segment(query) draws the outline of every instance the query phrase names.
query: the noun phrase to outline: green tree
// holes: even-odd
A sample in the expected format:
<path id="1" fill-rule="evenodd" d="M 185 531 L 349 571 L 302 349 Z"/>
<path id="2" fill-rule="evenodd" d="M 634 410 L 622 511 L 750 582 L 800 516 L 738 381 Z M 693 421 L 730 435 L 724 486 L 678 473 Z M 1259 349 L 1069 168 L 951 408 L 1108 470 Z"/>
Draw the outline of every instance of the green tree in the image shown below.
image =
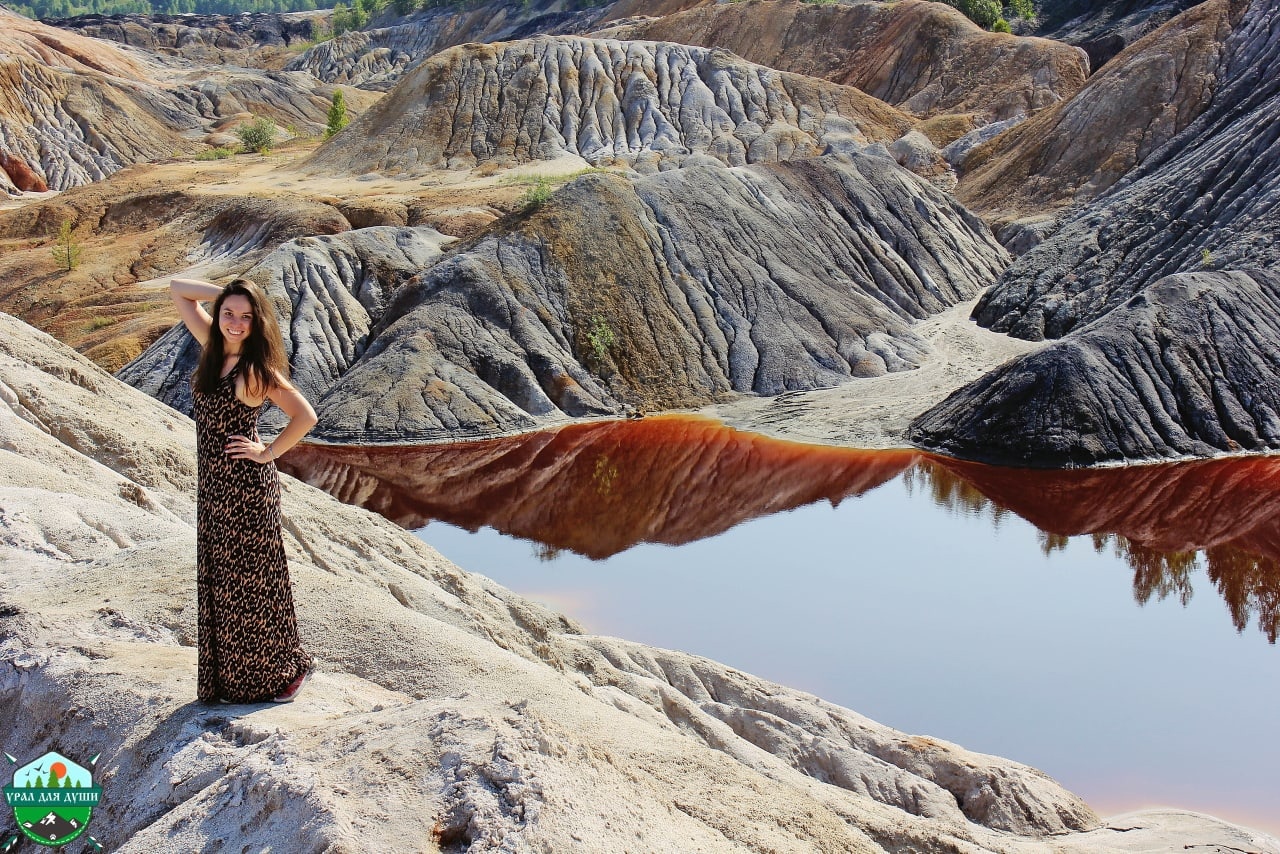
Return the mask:
<path id="1" fill-rule="evenodd" d="M 61 224 L 57 238 L 52 251 L 55 262 L 67 272 L 74 270 L 79 264 L 82 252 L 82 248 L 74 236 L 70 219 L 64 219 Z"/>
<path id="2" fill-rule="evenodd" d="M 1002 16 L 1003 8 L 999 0 L 944 0 L 950 5 L 957 9 L 972 21 L 984 29 L 991 29 Z"/>
<path id="3" fill-rule="evenodd" d="M 1003 9 L 1001 4 L 995 0 L 968 0 L 968 9 L 964 10 L 966 15 L 977 24 L 985 29 L 991 29 L 999 19 L 1001 20 Z"/>
<path id="4" fill-rule="evenodd" d="M 369 13 L 360 5 L 359 0 L 356 0 L 356 5 L 350 8 L 341 3 L 335 5 L 332 17 L 332 30 L 335 36 L 340 35 L 346 32 L 358 30 L 362 28 L 368 23 Z"/>
<path id="5" fill-rule="evenodd" d="M 1033 0 L 1009 0 L 1008 7 L 1013 15 L 1025 20 L 1033 20 L 1036 14 Z"/>
<path id="6" fill-rule="evenodd" d="M 276 124 L 268 117 L 256 117 L 253 121 L 239 126 L 236 130 L 236 134 L 239 138 L 244 149 L 262 154 L 268 153 L 275 144 Z"/>
<path id="7" fill-rule="evenodd" d="M 349 119 L 346 113 L 345 99 L 341 89 L 335 91 L 328 114 L 326 130 L 324 135 L 326 140 L 335 135 L 348 125 Z"/>

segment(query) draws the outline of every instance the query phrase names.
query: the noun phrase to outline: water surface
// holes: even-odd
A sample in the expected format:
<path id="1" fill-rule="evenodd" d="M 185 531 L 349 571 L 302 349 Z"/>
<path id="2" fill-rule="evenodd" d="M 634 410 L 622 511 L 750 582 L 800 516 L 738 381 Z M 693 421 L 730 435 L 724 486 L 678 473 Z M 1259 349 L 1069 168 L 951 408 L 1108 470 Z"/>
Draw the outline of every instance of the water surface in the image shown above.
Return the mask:
<path id="1" fill-rule="evenodd" d="M 962 464 L 905 451 L 871 452 L 800 445 L 742 433 L 699 418 L 664 417 L 586 425 L 512 438 L 422 448 L 362 449 L 297 448 L 287 458 L 294 474 L 414 529 L 458 564 L 562 610 L 596 632 L 700 654 L 832 700 L 902 730 L 932 735 L 1042 768 L 1105 814 L 1150 805 L 1183 806 L 1280 832 L 1280 743 L 1275 736 L 1280 694 L 1280 458 L 1256 458 L 1102 470 L 1041 472 Z"/>

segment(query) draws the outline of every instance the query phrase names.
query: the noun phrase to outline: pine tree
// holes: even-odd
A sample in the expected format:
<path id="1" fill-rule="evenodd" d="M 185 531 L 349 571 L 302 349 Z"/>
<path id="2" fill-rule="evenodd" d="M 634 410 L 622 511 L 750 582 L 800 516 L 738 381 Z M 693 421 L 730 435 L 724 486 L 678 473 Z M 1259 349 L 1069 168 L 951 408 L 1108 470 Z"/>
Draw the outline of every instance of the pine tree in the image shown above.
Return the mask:
<path id="1" fill-rule="evenodd" d="M 334 92 L 331 106 L 328 112 L 327 124 L 324 136 L 328 139 L 335 135 L 348 125 L 349 119 L 346 114 L 345 99 L 343 93 L 340 89 Z"/>
<path id="2" fill-rule="evenodd" d="M 72 232 L 72 227 L 70 219 L 64 219 L 61 224 L 57 240 L 52 250 L 54 260 L 67 272 L 74 270 L 79 263 L 82 251 Z"/>

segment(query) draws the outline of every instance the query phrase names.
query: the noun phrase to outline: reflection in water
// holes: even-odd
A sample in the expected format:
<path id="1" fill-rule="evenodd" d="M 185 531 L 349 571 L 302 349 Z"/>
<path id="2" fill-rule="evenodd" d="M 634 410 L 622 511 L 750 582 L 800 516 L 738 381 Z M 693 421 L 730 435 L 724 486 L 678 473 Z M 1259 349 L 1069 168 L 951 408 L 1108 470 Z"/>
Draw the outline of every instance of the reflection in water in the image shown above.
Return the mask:
<path id="1" fill-rule="evenodd" d="M 1254 620 L 1272 644 L 1280 633 L 1280 457 L 1263 457 L 1119 468 L 1054 471 L 1001 468 L 935 457 L 922 459 L 913 476 L 928 483 L 934 497 L 947 506 L 969 512 L 990 511 L 995 519 L 1002 509 L 1016 513 L 1041 529 L 1041 543 L 1046 553 L 1065 547 L 1068 537 L 1090 533 L 1097 552 L 1111 549 L 1134 569 L 1134 598 L 1140 603 L 1176 596 L 1185 606 L 1192 594 L 1191 575 L 1203 559 L 1207 576 L 1227 602 L 1234 625 L 1242 632 Z"/>
<path id="2" fill-rule="evenodd" d="M 1255 621 L 1273 644 L 1280 633 L 1280 458 L 1268 457 L 1121 468 L 1054 471 L 999 468 L 900 451 L 862 451 L 789 443 L 731 429 L 711 420 L 664 415 L 641 420 L 600 422 L 507 438 L 434 446 L 363 448 L 297 447 L 281 464 L 283 469 L 347 502 L 367 507 L 410 529 L 438 519 L 472 531 L 484 526 L 538 543 L 536 557 L 551 562 L 565 549 L 593 558 L 606 558 L 641 542 L 680 544 L 714 536 L 744 521 L 823 500 L 836 504 L 902 475 L 909 490 L 927 492 L 937 504 L 960 514 L 989 518 L 995 528 L 1012 512 L 1037 526 L 1045 554 L 1065 548 L 1070 537 L 1089 534 L 1097 552 L 1111 550 L 1132 567 L 1134 596 L 1141 603 L 1175 597 L 1186 605 L 1192 594 L 1191 577 L 1202 562 L 1208 577 L 1227 602 L 1237 630 Z"/>
<path id="3" fill-rule="evenodd" d="M 789 443 L 734 430 L 714 421 L 682 415 L 573 425 L 561 429 L 506 438 L 446 445 L 386 448 L 332 448 L 300 445 L 281 464 L 286 471 L 347 501 L 369 508 L 410 529 L 438 519 L 474 531 L 483 525 L 543 544 L 537 556 L 550 561 L 563 548 L 594 558 L 605 558 L 641 542 L 681 544 L 716 535 L 743 521 L 824 500 L 834 504 L 885 483 L 908 468 L 917 455 L 911 451 L 871 452 Z"/>

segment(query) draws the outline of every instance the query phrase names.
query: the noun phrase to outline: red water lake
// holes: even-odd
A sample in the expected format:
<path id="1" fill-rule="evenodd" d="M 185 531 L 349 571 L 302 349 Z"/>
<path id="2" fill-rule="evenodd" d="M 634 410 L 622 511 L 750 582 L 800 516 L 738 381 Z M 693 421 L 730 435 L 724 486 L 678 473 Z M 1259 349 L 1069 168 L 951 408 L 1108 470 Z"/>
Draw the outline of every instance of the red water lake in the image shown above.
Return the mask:
<path id="1" fill-rule="evenodd" d="M 704 418 L 666 416 L 578 425 L 516 437 L 421 447 L 367 448 L 297 447 L 280 468 L 415 531 L 455 562 L 569 614 L 591 631 L 696 653 L 824 697 L 900 729 L 935 736 L 1042 768 L 1105 814 L 1156 804 L 1196 809 L 1280 833 L 1280 741 L 1275 737 L 1280 686 L 1280 458 L 1266 457 L 1064 472 L 1005 469 L 953 461 L 908 451 L 863 451 L 791 443 L 733 430 Z"/>

